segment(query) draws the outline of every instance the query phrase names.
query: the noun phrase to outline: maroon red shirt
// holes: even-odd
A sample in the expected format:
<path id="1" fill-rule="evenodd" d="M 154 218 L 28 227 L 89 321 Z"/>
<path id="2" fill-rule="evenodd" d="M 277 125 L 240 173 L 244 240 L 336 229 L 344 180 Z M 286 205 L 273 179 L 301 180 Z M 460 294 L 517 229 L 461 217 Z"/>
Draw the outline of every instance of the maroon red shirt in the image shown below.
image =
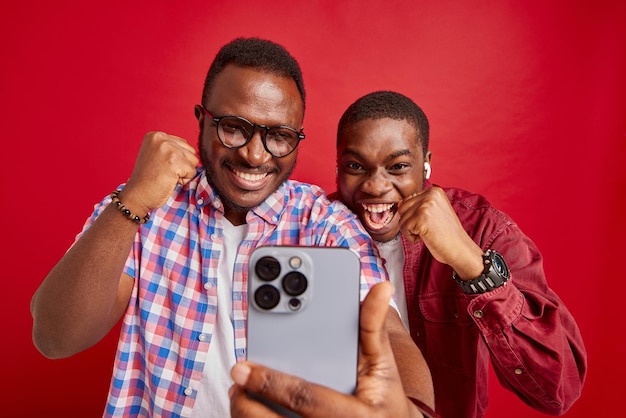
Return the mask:
<path id="1" fill-rule="evenodd" d="M 430 368 L 434 384 L 437 416 L 441 418 L 484 418 L 488 403 L 488 377 L 490 360 L 502 386 L 515 393 L 523 401 L 535 409 L 551 415 L 562 415 L 580 396 L 587 369 L 587 356 L 580 332 L 573 317 L 557 294 L 549 287 L 543 268 L 543 257 L 533 241 L 525 235 L 509 216 L 493 207 L 483 196 L 459 189 L 443 187 L 458 217 L 468 234 L 485 251 L 490 248 L 502 254 L 511 272 L 511 278 L 506 285 L 481 295 L 466 295 L 452 278 L 452 268 L 435 260 L 422 242 L 415 243 L 401 236 L 405 259 L 403 274 L 411 336 L 421 350 Z M 430 181 L 425 181 L 424 189 L 432 187 Z M 340 197 L 336 191 L 331 197 Z"/>
<path id="2" fill-rule="evenodd" d="M 402 237 L 405 259 L 403 272 L 411 336 L 423 353 L 431 370 L 434 383 L 437 415 L 444 418 L 484 417 L 488 402 L 488 367 L 490 358 L 501 385 L 514 392 L 526 403 L 540 411 L 550 414 L 563 414 L 580 395 L 586 373 L 587 355 L 579 330 L 573 317 L 557 294 L 549 287 L 543 268 L 542 255 L 535 245 L 506 214 L 492 207 L 483 196 L 454 188 L 443 188 L 466 231 L 483 250 L 491 248 L 502 254 L 511 272 L 511 280 L 504 286 L 482 295 L 465 295 L 452 278 L 452 268 L 436 261 L 422 242 L 414 243 Z M 427 181 L 424 188 L 433 187 Z"/>

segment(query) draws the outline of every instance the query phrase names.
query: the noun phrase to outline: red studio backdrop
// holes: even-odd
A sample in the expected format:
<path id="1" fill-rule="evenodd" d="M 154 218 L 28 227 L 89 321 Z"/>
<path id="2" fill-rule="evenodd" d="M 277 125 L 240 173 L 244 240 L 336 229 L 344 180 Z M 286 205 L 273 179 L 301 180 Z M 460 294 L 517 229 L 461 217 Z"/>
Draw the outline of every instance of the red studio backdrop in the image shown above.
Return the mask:
<path id="1" fill-rule="evenodd" d="M 0 275 L 3 291 L 0 414 L 10 417 L 70 416 L 101 416 L 106 398 L 119 326 L 97 345 L 69 359 L 47 360 L 35 350 L 31 340 L 30 296 L 72 242 L 96 202 L 129 177 L 144 132 L 157 129 L 183 137 L 196 146 L 198 130 L 192 107 L 199 102 L 205 72 L 219 47 L 236 36 L 261 36 L 284 44 L 301 62 L 308 94 L 304 140 L 293 177 L 334 190 L 334 141 L 336 125 L 343 110 L 360 95 L 378 89 L 398 90 L 414 99 L 426 112 L 432 125 L 433 181 L 486 194 L 495 205 L 511 215 L 541 248 L 549 281 L 576 317 L 589 353 L 589 374 L 581 397 L 568 413 L 568 417 L 613 416 L 623 397 L 625 369 L 623 299 L 626 170 L 626 3 L 608 0 L 502 1 L 397 1 L 391 0 L 247 1 L 241 0 L 58 2 L 5 0 L 0 7 L 0 113 L 2 198 L 0 220 L 4 237 Z M 543 416 L 500 387 L 492 372 L 489 417 L 526 418 Z"/>

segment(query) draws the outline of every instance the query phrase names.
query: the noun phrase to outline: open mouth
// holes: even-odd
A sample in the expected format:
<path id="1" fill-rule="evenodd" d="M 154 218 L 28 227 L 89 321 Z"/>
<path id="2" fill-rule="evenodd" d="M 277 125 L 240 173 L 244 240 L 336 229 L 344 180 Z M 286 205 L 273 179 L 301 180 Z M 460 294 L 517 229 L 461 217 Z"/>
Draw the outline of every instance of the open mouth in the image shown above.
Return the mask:
<path id="1" fill-rule="evenodd" d="M 382 229 L 391 222 L 397 210 L 397 205 L 393 203 L 386 203 L 384 204 L 362 204 L 363 210 L 364 220 L 369 229 L 376 230 Z"/>
<path id="2" fill-rule="evenodd" d="M 246 173 L 232 168 L 232 172 L 240 178 L 246 181 L 251 182 L 257 182 L 262 180 L 269 174 L 267 173 Z"/>

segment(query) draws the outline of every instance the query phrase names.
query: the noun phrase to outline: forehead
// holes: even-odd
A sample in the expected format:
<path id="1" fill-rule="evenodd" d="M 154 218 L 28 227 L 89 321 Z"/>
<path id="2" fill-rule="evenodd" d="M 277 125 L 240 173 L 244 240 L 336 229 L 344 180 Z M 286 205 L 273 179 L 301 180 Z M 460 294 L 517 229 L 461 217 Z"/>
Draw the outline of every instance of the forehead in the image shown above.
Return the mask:
<path id="1" fill-rule="evenodd" d="M 269 72 L 257 69 L 237 66 L 231 64 L 225 67 L 217 76 L 207 100 L 207 106 L 209 110 L 220 116 L 227 114 L 241 116 L 260 124 L 287 124 L 300 127 L 303 117 L 303 103 L 295 81 L 289 77 L 280 76 Z"/>
<path id="2" fill-rule="evenodd" d="M 388 118 L 382 118 L 378 119 L 365 119 L 348 126 L 340 140 L 338 148 L 339 153 L 350 152 L 357 150 L 361 153 L 370 153 L 375 152 L 388 154 L 402 150 L 408 150 L 417 157 L 421 159 L 421 145 L 417 131 L 414 126 L 405 120 L 399 120 Z"/>

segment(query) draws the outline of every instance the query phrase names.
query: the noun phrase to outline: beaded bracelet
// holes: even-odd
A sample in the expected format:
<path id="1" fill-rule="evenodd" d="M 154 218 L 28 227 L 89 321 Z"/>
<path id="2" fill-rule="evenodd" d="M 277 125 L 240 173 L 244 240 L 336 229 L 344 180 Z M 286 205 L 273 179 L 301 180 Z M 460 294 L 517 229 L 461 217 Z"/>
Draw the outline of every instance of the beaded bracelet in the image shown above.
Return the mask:
<path id="1" fill-rule="evenodd" d="M 112 203 L 129 219 L 133 221 L 138 224 L 144 224 L 148 222 L 150 218 L 150 213 L 147 214 L 142 218 L 132 213 L 129 209 L 125 207 L 119 199 L 119 190 L 114 190 L 111 194 Z"/>

